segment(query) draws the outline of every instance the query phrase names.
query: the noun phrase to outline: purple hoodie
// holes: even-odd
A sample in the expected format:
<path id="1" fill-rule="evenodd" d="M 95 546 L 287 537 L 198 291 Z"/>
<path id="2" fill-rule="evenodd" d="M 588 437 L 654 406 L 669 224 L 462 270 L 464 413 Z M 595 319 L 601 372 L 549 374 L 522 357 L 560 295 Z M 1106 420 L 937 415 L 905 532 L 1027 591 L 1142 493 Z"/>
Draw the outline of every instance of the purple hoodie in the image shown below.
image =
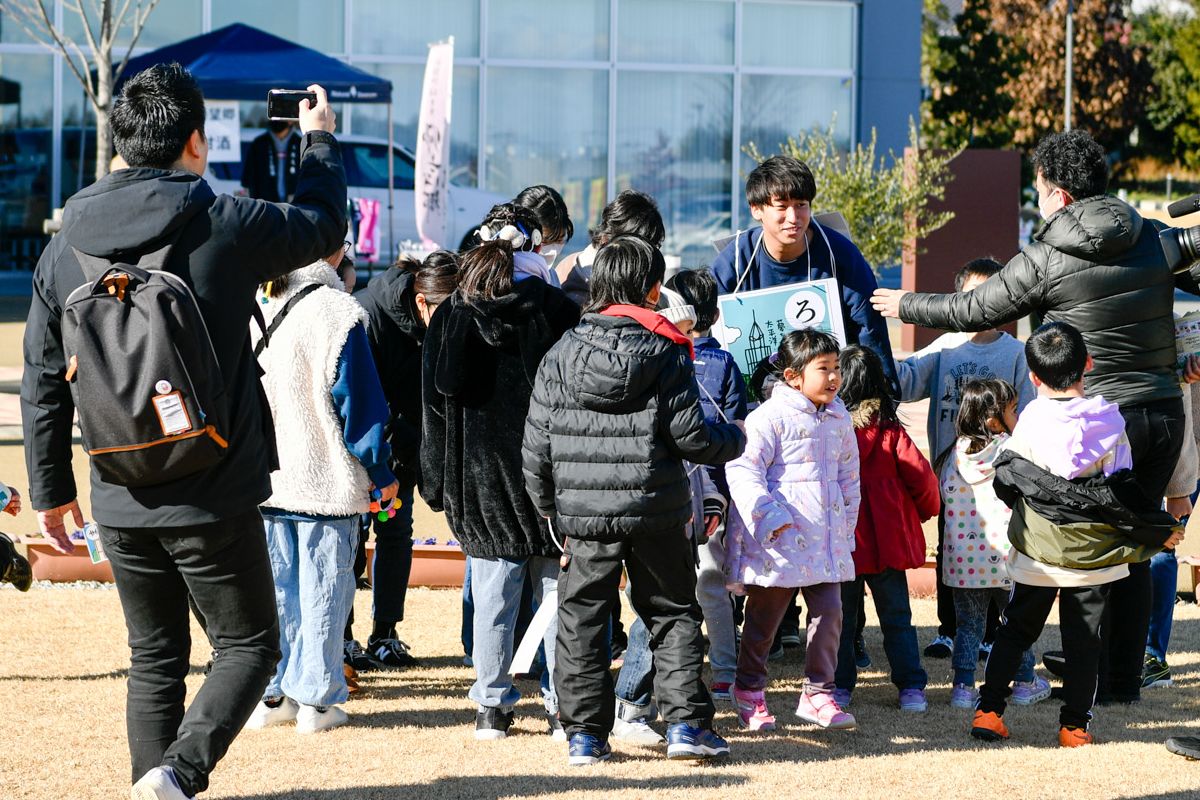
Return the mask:
<path id="1" fill-rule="evenodd" d="M 1013 439 L 1023 441 L 1032 452 L 1034 462 L 1058 476 L 1069 479 L 1099 472 L 1106 475 L 1132 466 L 1131 452 L 1125 434 L 1125 424 L 1117 406 L 1099 396 L 1066 400 L 1040 397 L 1030 402 L 1022 412 L 1013 433 Z"/>

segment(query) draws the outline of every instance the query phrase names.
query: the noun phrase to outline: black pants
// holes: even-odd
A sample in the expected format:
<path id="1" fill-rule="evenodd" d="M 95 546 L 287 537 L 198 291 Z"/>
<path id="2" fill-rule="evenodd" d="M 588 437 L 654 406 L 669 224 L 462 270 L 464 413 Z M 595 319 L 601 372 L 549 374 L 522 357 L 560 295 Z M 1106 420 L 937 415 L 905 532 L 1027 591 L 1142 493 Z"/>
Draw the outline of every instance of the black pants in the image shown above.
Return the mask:
<path id="1" fill-rule="evenodd" d="M 1129 565 L 1129 576 L 1112 584 L 1104 625 L 1099 688 L 1101 697 L 1116 697 L 1120 699 L 1135 699 L 1140 695 L 1144 655 L 1152 604 L 1152 589 L 1148 562 Z M 1130 442 L 1134 473 L 1146 498 L 1148 511 L 1160 509 L 1166 487 L 1177 463 L 1185 433 L 1185 417 L 1181 399 L 1170 399 L 1135 405 L 1123 405 L 1120 410 L 1126 424 L 1126 433 Z"/>
<path id="2" fill-rule="evenodd" d="M 1070 588 L 1046 587 L 1014 583 L 1013 592 L 987 662 L 985 682 L 980 691 L 979 710 L 1003 714 L 1022 655 L 1039 638 L 1057 595 L 1059 599 L 1060 630 L 1065 657 L 1063 685 L 1064 703 L 1060 711 L 1060 725 L 1085 728 L 1091 719 L 1091 710 L 1096 696 L 1101 623 L 1111 585 Z"/>
<path id="3" fill-rule="evenodd" d="M 207 789 L 208 777 L 258 703 L 280 657 L 279 632 L 272 576 L 262 519 L 257 509 L 220 522 L 185 527 L 120 529 L 100 526 L 101 541 L 111 563 L 126 622 L 131 653 L 126 716 L 133 782 L 160 764 L 171 766 L 184 793 L 191 796 Z M 184 704 L 191 646 L 188 593 L 203 616 L 206 632 L 219 656 L 185 715 Z"/>
<path id="4" fill-rule="evenodd" d="M 936 576 L 935 580 L 938 624 L 937 635 L 951 639 L 956 637 L 957 618 L 952 589 L 943 583 L 943 552 L 945 532 L 945 519 L 944 510 L 939 511 L 937 524 L 938 538 L 935 554 Z"/>
<path id="5" fill-rule="evenodd" d="M 558 581 L 559 623 L 554 680 L 560 703 L 560 719 L 569 736 L 581 731 L 606 740 L 614 722 L 614 685 L 607 660 L 610 617 L 618 596 L 623 563 L 628 573 L 632 606 L 649 630 L 649 643 L 656 669 L 654 684 L 659 707 L 667 723 L 685 722 L 704 729 L 711 726 L 715 708 L 701 675 L 704 652 L 700 629 L 702 616 L 696 597 L 696 572 L 691 543 L 682 529 L 676 533 L 632 539 L 612 544 L 571 539 L 568 545 L 569 563 Z"/>

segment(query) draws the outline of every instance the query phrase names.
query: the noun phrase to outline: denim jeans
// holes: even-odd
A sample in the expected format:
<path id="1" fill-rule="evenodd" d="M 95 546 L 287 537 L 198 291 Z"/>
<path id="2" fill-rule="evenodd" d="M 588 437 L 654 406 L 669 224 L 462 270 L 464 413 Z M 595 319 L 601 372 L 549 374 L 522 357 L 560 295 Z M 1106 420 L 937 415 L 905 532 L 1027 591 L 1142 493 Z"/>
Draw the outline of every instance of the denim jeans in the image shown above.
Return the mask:
<path id="1" fill-rule="evenodd" d="M 472 655 L 474 642 L 473 631 L 474 603 L 471 589 L 472 573 L 472 557 L 466 556 L 465 561 L 464 577 L 462 593 L 462 616 L 460 632 L 460 639 L 465 655 L 469 657 Z"/>
<path id="2" fill-rule="evenodd" d="M 724 537 L 721 531 L 717 531 L 706 543 L 698 547 L 697 599 L 701 607 L 709 643 L 708 657 L 714 683 L 732 683 L 736 674 L 737 657 L 732 598 L 726 587 L 723 566 L 725 555 Z"/>
<path id="3" fill-rule="evenodd" d="M 837 688 L 853 692 L 857 681 L 857 665 L 855 660 L 854 643 L 859 615 L 865 615 L 865 609 L 861 601 L 864 583 L 870 589 L 879 619 L 893 684 L 899 689 L 924 689 L 928 679 L 920 660 L 920 653 L 915 628 L 912 623 L 907 581 L 905 571 L 889 569 L 877 574 L 863 575 L 841 584 L 842 608 L 842 623 L 835 681 Z"/>
<path id="4" fill-rule="evenodd" d="M 511 559 L 492 557 L 473 557 L 471 561 L 470 585 L 474 605 L 472 658 L 477 679 L 469 691 L 469 697 L 481 708 L 499 708 L 509 711 L 520 698 L 509 671 L 516 647 L 515 632 L 524 583 L 528 574 L 533 583 L 535 603 L 540 605 L 545 593 L 555 588 L 560 569 L 557 559 L 538 557 Z M 546 628 L 543 641 L 548 667 L 543 673 L 541 682 L 543 699 L 547 712 L 558 712 L 558 701 L 552 680 L 557 632 L 557 614 Z"/>
<path id="5" fill-rule="evenodd" d="M 1151 615 L 1146 646 L 1146 652 L 1165 662 L 1171 634 L 1178 581 L 1178 562 L 1174 549 L 1157 553 L 1150 561 L 1150 570 L 1152 585 L 1152 600 Z"/>
<path id="6" fill-rule="evenodd" d="M 344 624 L 353 602 L 355 587 L 353 565 L 358 542 L 358 517 L 301 520 L 265 511 L 263 516 L 275 588 L 275 596 L 280 625 L 280 648 L 282 657 L 263 695 L 269 697 L 284 695 L 303 705 L 326 706 L 345 702 L 349 696 L 343 669 L 342 635 Z"/>
<path id="7" fill-rule="evenodd" d="M 407 588 L 411 570 L 413 554 L 413 486 L 401 486 L 396 501 L 400 504 L 394 517 L 386 521 L 373 520 L 376 544 L 373 557 L 372 574 L 373 604 L 372 615 L 375 622 L 385 622 L 393 625 L 403 620 Z"/>
<path id="8" fill-rule="evenodd" d="M 952 655 L 952 664 L 954 671 L 954 683 L 974 688 L 979 649 L 985 634 L 990 606 L 994 603 L 1002 616 L 1008 604 L 1011 590 L 1002 588 L 956 588 L 952 589 L 955 606 L 957 626 Z M 1023 653 L 1014 679 L 1019 682 L 1033 681 L 1035 656 L 1030 648 Z"/>
<path id="9" fill-rule="evenodd" d="M 641 717 L 651 717 L 653 682 L 655 673 L 652 653 L 650 649 L 649 630 L 638 616 L 628 630 L 628 644 L 624 658 L 624 662 L 618 674 L 615 686 L 615 693 L 618 700 L 618 715 L 623 719 L 631 720 Z"/>
<path id="10" fill-rule="evenodd" d="M 184 793 L 191 796 L 207 789 L 208 777 L 258 703 L 279 657 L 279 631 L 262 520 L 257 508 L 222 521 L 192 526 L 154 529 L 100 527 L 101 540 L 112 567 L 126 623 L 131 654 L 126 715 L 133 783 L 159 765 L 171 766 Z M 204 617 L 206 634 L 218 655 L 185 714 L 184 704 L 191 646 L 188 593 Z"/>

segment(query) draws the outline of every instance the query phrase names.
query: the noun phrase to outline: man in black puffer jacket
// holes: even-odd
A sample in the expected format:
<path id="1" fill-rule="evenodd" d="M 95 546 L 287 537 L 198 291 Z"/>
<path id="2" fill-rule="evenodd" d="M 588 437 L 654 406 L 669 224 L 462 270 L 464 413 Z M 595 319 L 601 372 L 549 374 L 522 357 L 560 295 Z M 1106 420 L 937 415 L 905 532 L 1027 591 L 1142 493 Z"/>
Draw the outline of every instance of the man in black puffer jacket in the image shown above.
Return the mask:
<path id="1" fill-rule="evenodd" d="M 689 484 L 683 461 L 718 465 L 738 456 L 746 444 L 738 425 L 707 423 L 699 401 L 689 341 L 669 321 L 653 312 L 665 270 L 662 254 L 641 239 L 622 235 L 600 248 L 592 273 L 592 312 L 547 353 L 538 371 L 525 430 L 523 456 L 526 485 L 537 509 L 568 542 L 568 563 L 559 581 L 559 626 L 555 683 L 560 699 L 560 719 L 570 739 L 569 763 L 586 764 L 608 758 L 607 736 L 614 723 L 613 685 L 607 666 L 607 624 L 618 595 L 622 563 L 628 571 L 634 608 L 649 628 L 656 666 L 655 693 L 668 724 L 668 757 L 703 758 L 728 754 L 728 745 L 711 730 L 714 707 L 701 677 L 703 652 L 693 550 L 684 529 L 693 514 Z"/>
<path id="2" fill-rule="evenodd" d="M 1040 211 L 1046 221 L 1029 245 L 1000 271 L 970 293 L 924 294 L 878 289 L 871 301 L 882 314 L 929 327 L 971 332 L 996 327 L 1037 311 L 1048 321 L 1066 322 L 1079 329 L 1096 366 L 1086 377 L 1086 392 L 1119 404 L 1131 445 L 1134 474 L 1155 511 L 1179 457 L 1184 433 L 1184 414 L 1176 367 L 1172 296 L 1176 286 L 1196 293 L 1196 279 L 1187 273 L 1173 277 L 1160 245 L 1158 230 L 1122 200 L 1106 195 L 1108 170 L 1103 149 L 1083 130 L 1050 135 L 1039 144 L 1034 157 Z M 1150 578 L 1148 562 L 1130 565 L 1130 576 L 1113 584 L 1104 627 L 1106 656 L 1101 660 L 1099 700 L 1132 702 L 1139 697 L 1150 608 Z"/>

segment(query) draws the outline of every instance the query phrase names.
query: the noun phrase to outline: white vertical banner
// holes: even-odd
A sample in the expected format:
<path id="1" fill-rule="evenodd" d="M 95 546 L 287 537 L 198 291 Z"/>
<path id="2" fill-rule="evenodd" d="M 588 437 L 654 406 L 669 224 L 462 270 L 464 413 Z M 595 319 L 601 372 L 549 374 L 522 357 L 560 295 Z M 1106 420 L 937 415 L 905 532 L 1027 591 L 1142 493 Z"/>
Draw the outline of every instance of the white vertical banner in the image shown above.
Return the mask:
<path id="1" fill-rule="evenodd" d="M 209 148 L 208 161 L 215 163 L 224 162 L 240 162 L 242 158 L 240 139 L 240 114 L 238 101 L 205 100 L 206 114 L 205 134 Z"/>
<path id="2" fill-rule="evenodd" d="M 429 54 L 424 76 L 418 126 L 415 160 L 415 214 L 417 230 L 425 245 L 446 246 L 449 201 L 448 184 L 454 41 L 451 36 L 447 41 L 430 45 Z"/>

